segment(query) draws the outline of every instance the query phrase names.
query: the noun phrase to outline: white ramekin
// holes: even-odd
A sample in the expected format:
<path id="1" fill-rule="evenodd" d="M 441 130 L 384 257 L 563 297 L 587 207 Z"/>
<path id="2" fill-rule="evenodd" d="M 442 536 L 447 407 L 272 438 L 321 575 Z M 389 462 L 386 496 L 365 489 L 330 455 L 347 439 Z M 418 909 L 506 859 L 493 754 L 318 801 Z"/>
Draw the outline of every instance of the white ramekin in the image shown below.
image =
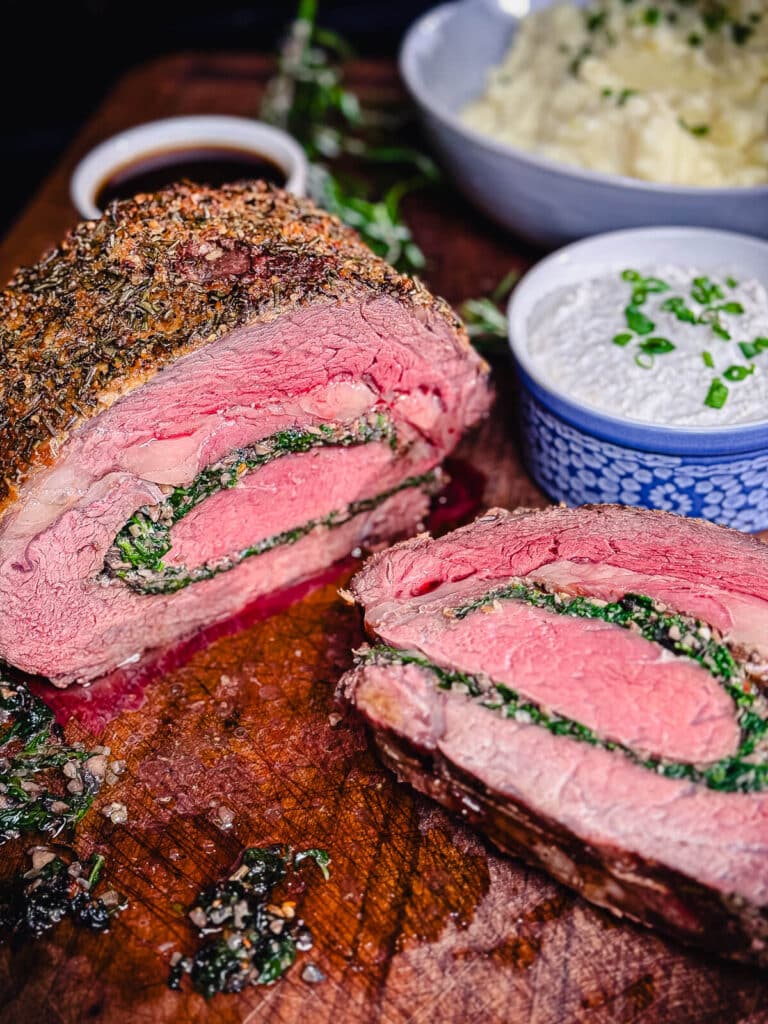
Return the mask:
<path id="1" fill-rule="evenodd" d="M 280 167 L 286 177 L 285 189 L 301 197 L 306 191 L 307 161 L 304 151 L 294 138 L 280 129 L 252 119 L 219 115 L 201 115 L 174 117 L 145 123 L 110 137 L 91 150 L 77 165 L 70 180 L 70 197 L 80 215 L 88 219 L 98 218 L 102 213 L 95 201 L 100 187 L 120 168 L 142 157 L 170 148 L 225 146 L 248 150 L 268 158 Z"/>
<path id="2" fill-rule="evenodd" d="M 520 384 L 520 409 L 524 458 L 531 475 L 552 500 L 570 505 L 609 502 L 661 509 L 706 519 L 750 532 L 768 530 L 768 418 L 752 423 L 719 427 L 662 426 L 610 415 L 557 389 L 532 361 L 528 349 L 529 324 L 539 302 L 558 288 L 618 270 L 628 264 L 652 267 L 671 263 L 714 272 L 727 267 L 738 275 L 756 278 L 768 288 L 768 243 L 745 235 L 698 228 L 660 227 L 606 233 L 566 246 L 544 259 L 526 274 L 514 290 L 508 306 L 509 338 Z"/>

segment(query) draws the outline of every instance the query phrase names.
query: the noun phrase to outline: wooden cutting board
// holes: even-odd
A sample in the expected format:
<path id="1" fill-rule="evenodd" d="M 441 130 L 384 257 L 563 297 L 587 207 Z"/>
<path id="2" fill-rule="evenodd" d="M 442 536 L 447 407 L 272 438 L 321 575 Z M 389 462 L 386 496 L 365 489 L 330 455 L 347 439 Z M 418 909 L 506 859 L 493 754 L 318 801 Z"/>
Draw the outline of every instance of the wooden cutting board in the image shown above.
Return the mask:
<path id="1" fill-rule="evenodd" d="M 615 1022 L 754 1024 L 768 1020 L 768 987 L 757 973 L 695 955 L 635 926 L 619 923 L 518 862 L 498 855 L 458 821 L 402 786 L 378 764 L 360 727 L 335 713 L 334 687 L 361 638 L 357 617 L 335 595 L 345 576 L 335 576 L 255 605 L 236 622 L 214 629 L 155 662 L 55 699 L 69 738 L 108 744 L 128 771 L 99 801 L 123 801 L 129 822 L 114 826 L 95 807 L 81 824 L 78 844 L 85 857 L 95 848 L 108 856 L 110 883 L 129 896 L 130 907 L 104 936 L 73 929 L 65 922 L 46 941 L 0 952 L 0 1020 L 2 1024 L 181 1021 L 424 1024 Z M 243 846 L 276 842 L 327 848 L 333 860 L 329 882 L 308 871 L 297 908 L 315 934 L 315 944 L 277 985 L 205 1001 L 186 987 L 180 994 L 166 988 L 169 956 L 196 948 L 186 913 L 200 887 L 227 873 Z M 179 113 L 254 113 L 271 64 L 255 57 L 183 55 L 158 61 L 121 81 L 0 247 L 0 274 L 35 258 L 76 220 L 66 194 L 69 173 L 77 157 L 96 141 L 137 121 Z M 429 258 L 428 283 L 453 302 L 487 292 L 511 267 L 524 268 L 536 255 L 506 238 L 447 189 L 411 203 L 410 218 Z M 514 439 L 514 392 L 502 364 L 495 371 L 499 396 L 492 419 L 459 453 L 483 478 L 458 469 L 456 493 L 485 504 L 540 505 L 545 502 L 520 467 Z M 364 95 L 400 95 L 390 63 L 360 63 L 351 68 L 350 83 Z M 3 847 L 0 872 L 7 875 L 21 863 L 22 843 Z M 314 985 L 301 978 L 305 963 L 316 963 L 327 979 Z"/>

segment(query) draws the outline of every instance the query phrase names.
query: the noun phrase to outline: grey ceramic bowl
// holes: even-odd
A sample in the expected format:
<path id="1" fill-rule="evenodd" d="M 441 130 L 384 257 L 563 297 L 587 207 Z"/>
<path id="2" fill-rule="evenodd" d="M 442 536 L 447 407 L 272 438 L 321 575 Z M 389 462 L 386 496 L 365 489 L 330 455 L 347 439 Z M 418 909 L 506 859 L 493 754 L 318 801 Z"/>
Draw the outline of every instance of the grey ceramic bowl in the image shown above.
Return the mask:
<path id="1" fill-rule="evenodd" d="M 513 12 L 546 5 L 525 0 L 463 0 L 439 6 L 420 18 L 407 33 L 400 52 L 400 72 L 421 113 L 424 128 L 441 161 L 459 187 L 476 206 L 505 227 L 537 243 L 552 246 L 608 230 L 657 224 L 711 227 L 768 237 L 768 186 L 737 188 L 696 188 L 648 183 L 637 179 L 582 170 L 535 155 L 509 144 L 497 142 L 463 125 L 457 113 L 464 104 L 484 91 L 488 69 L 503 60 L 519 21 Z"/>

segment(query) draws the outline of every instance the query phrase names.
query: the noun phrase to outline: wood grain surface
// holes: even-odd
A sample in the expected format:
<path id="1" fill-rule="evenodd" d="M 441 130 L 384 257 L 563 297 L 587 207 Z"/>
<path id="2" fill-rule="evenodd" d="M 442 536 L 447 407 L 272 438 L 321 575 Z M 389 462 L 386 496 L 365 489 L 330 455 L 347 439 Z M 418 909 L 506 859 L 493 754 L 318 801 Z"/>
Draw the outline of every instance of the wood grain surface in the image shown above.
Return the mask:
<path id="1" fill-rule="evenodd" d="M 757 1024 L 768 1020 L 768 986 L 758 973 L 705 958 L 600 912 L 520 863 L 498 855 L 459 822 L 401 785 L 378 763 L 362 730 L 334 707 L 334 687 L 361 638 L 356 615 L 335 594 L 345 576 L 337 575 L 255 605 L 232 623 L 211 630 L 178 649 L 84 689 L 74 688 L 54 698 L 69 738 L 108 744 L 128 770 L 83 820 L 76 843 L 82 856 L 96 849 L 108 855 L 109 883 L 128 895 L 130 907 L 103 936 L 72 929 L 66 921 L 45 941 L 0 951 L 0 1020 L 2 1024 L 189 1021 L 383 1024 L 523 1022 L 653 1022 L 657 1024 Z M 306 871 L 297 906 L 315 935 L 315 944 L 276 986 L 205 1000 L 188 989 L 173 993 L 165 985 L 171 953 L 193 951 L 196 942 L 185 912 L 201 886 L 227 873 L 243 846 L 275 842 L 327 848 L 332 858 L 331 879 Z M 179 113 L 255 113 L 270 62 L 250 56 L 192 56 L 170 57 L 130 74 L 106 101 L 0 247 L 0 272 L 6 277 L 17 263 L 34 260 L 76 220 L 67 196 L 68 175 L 78 156 L 100 139 L 139 120 Z M 523 268 L 537 255 L 506 239 L 448 189 L 411 200 L 410 218 L 429 259 L 427 282 L 453 302 L 488 291 L 510 267 Z M 495 370 L 499 396 L 492 419 L 462 447 L 461 456 L 484 474 L 478 502 L 511 506 L 544 504 L 519 464 L 514 437 L 514 391 L 502 365 Z M 361 93 L 400 95 L 392 66 L 385 62 L 354 65 L 350 81 Z M 128 823 L 114 826 L 98 810 L 112 799 L 127 804 Z M 4 846 L 0 872 L 8 874 L 20 865 L 24 843 Z M 302 979 L 302 967 L 311 961 L 327 976 L 317 985 Z"/>

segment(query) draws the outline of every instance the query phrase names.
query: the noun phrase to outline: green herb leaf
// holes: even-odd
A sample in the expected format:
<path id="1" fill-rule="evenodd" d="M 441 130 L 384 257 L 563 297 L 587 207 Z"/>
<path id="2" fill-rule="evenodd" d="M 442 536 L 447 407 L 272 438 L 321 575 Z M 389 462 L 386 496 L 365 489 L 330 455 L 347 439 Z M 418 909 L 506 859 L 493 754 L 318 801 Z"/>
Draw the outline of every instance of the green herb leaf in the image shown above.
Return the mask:
<path id="1" fill-rule="evenodd" d="M 637 334 L 644 335 L 649 334 L 655 329 L 655 324 L 639 309 L 633 305 L 628 305 L 625 309 L 625 315 L 628 327 Z"/>
<path id="2" fill-rule="evenodd" d="M 744 313 L 744 308 L 742 304 L 738 302 L 726 302 L 726 303 L 716 306 L 715 309 L 720 312 L 735 315 L 739 315 Z"/>
<path id="3" fill-rule="evenodd" d="M 693 311 L 687 307 L 684 299 L 680 297 L 673 297 L 666 300 L 662 303 L 661 308 L 664 311 L 673 313 L 680 322 L 696 323 L 696 317 Z"/>
<path id="4" fill-rule="evenodd" d="M 738 287 L 738 281 L 731 276 L 727 276 L 725 280 L 727 285 L 732 289 Z"/>
<path id="5" fill-rule="evenodd" d="M 670 286 L 668 283 L 657 277 L 650 276 L 643 279 L 643 285 L 647 292 L 652 293 L 658 293 L 670 290 Z"/>
<path id="6" fill-rule="evenodd" d="M 713 32 L 719 30 L 726 21 L 728 17 L 728 13 L 725 7 L 717 0 L 702 12 L 702 19 L 708 31 Z"/>
<path id="7" fill-rule="evenodd" d="M 633 283 L 640 282 L 642 279 L 642 275 L 634 269 L 624 269 L 621 274 L 621 278 L 625 281 Z"/>
<path id="8" fill-rule="evenodd" d="M 352 56 L 352 49 L 342 37 L 316 24 L 317 0 L 303 0 L 279 57 L 279 70 L 266 87 L 261 118 L 290 132 L 302 143 L 310 160 L 309 194 L 320 205 L 357 230 L 372 250 L 406 274 L 422 270 L 425 260 L 400 212 L 400 201 L 408 193 L 433 183 L 440 175 L 430 156 L 410 146 L 393 145 L 391 139 L 403 126 L 394 124 L 392 113 L 382 109 L 364 110 L 356 95 L 344 87 L 342 62 Z M 417 173 L 404 179 L 388 174 L 389 182 L 377 182 L 384 192 L 380 199 L 371 198 L 366 183 L 356 183 L 353 187 L 320 161 L 352 156 L 374 166 L 409 166 Z M 386 136 L 382 137 L 382 125 L 390 124 Z"/>
<path id="9" fill-rule="evenodd" d="M 656 25 L 659 21 L 661 17 L 660 9 L 653 7 L 646 9 L 643 16 L 644 22 L 649 25 Z"/>
<path id="10" fill-rule="evenodd" d="M 731 32 L 733 40 L 737 45 L 741 46 L 745 44 L 754 32 L 754 28 L 752 26 L 737 22 L 733 22 L 731 25 Z"/>
<path id="11" fill-rule="evenodd" d="M 489 297 L 465 300 L 459 307 L 459 313 L 465 323 L 468 333 L 476 348 L 485 352 L 498 352 L 506 350 L 506 340 L 508 336 L 508 325 L 506 316 L 498 306 L 506 299 L 519 278 L 519 272 L 511 269 L 496 286 Z"/>
<path id="12" fill-rule="evenodd" d="M 739 342 L 738 345 L 744 357 L 749 359 L 753 358 L 759 354 L 761 349 L 756 343 L 748 342 Z"/>
<path id="13" fill-rule="evenodd" d="M 679 118 L 678 122 L 680 126 L 694 136 L 701 137 L 707 135 L 710 130 L 710 126 L 705 123 L 693 125 L 688 124 L 683 118 Z"/>
<path id="14" fill-rule="evenodd" d="M 724 298 L 724 294 L 718 285 L 705 276 L 701 276 L 694 279 L 692 284 L 691 295 L 693 299 L 703 305 L 709 305 L 713 302 Z"/>
<path id="15" fill-rule="evenodd" d="M 640 344 L 640 349 L 649 354 L 654 355 L 667 353 L 675 349 L 675 345 L 667 339 L 662 337 L 653 337 L 643 340 Z"/>
<path id="16" fill-rule="evenodd" d="M 633 334 L 624 332 L 626 333 L 620 333 L 614 336 L 612 340 L 615 345 L 621 346 L 625 346 L 631 342 Z"/>
<path id="17" fill-rule="evenodd" d="M 719 409 L 723 407 L 727 399 L 729 391 L 728 387 L 718 378 L 714 378 L 710 385 L 706 396 L 704 400 L 704 404 L 715 409 Z"/>
<path id="18" fill-rule="evenodd" d="M 731 340 L 731 334 L 716 320 L 712 322 L 711 327 L 713 333 L 725 341 Z"/>
<path id="19" fill-rule="evenodd" d="M 309 859 L 314 860 L 321 871 L 326 882 L 330 876 L 329 867 L 331 859 L 327 851 L 317 848 L 311 848 L 306 850 L 296 853 L 294 857 L 294 866 L 298 867 L 304 860 Z"/>
<path id="20" fill-rule="evenodd" d="M 706 350 L 702 352 L 702 358 L 705 365 L 709 368 L 714 368 L 715 365 L 714 360 L 710 352 Z"/>
<path id="21" fill-rule="evenodd" d="M 723 372 L 726 379 L 732 382 L 735 382 L 743 380 L 754 372 L 754 366 L 746 367 L 739 365 L 731 365 Z"/>

